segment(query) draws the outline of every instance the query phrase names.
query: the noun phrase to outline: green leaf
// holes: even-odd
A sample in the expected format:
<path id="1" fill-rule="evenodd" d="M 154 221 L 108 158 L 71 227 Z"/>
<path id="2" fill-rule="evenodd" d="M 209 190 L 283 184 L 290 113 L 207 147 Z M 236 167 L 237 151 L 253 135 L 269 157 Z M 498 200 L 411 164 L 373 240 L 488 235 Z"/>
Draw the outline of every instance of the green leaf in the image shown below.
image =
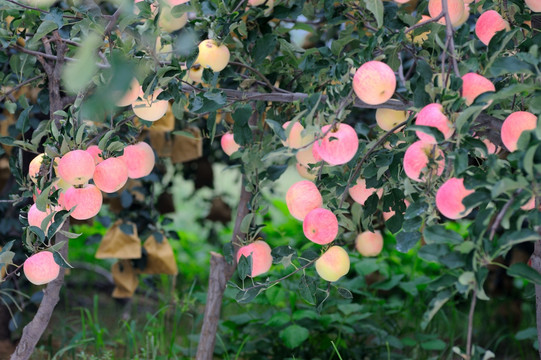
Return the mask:
<path id="1" fill-rule="evenodd" d="M 277 135 L 280 140 L 285 141 L 286 141 L 286 137 L 285 132 L 281 125 L 276 121 L 270 119 L 266 119 L 266 122 L 276 135 Z"/>
<path id="2" fill-rule="evenodd" d="M 495 60 L 490 68 L 490 73 L 492 77 L 496 77 L 510 74 L 521 73 L 530 75 L 535 73 L 535 67 L 518 59 L 516 56 L 511 56 L 507 57 L 500 57 Z"/>
<path id="3" fill-rule="evenodd" d="M 40 25 L 32 38 L 29 42 L 28 46 L 32 47 L 38 44 L 44 36 L 57 29 L 58 27 L 57 23 L 53 21 L 49 20 L 44 20 Z"/>
<path id="4" fill-rule="evenodd" d="M 279 335 L 284 343 L 288 348 L 293 349 L 297 347 L 301 344 L 308 339 L 309 333 L 308 329 L 298 325 L 294 324 L 289 326 L 280 332 Z"/>
<path id="5" fill-rule="evenodd" d="M 446 348 L 447 344 L 441 340 L 437 339 L 435 340 L 431 340 L 423 342 L 420 344 L 422 348 L 426 350 L 439 351 L 443 350 Z"/>
<path id="6" fill-rule="evenodd" d="M 69 239 L 73 239 L 77 238 L 83 234 L 81 233 L 79 233 L 79 234 L 66 231 L 61 230 L 57 233 L 63 234 L 62 235 Z"/>
<path id="7" fill-rule="evenodd" d="M 246 145 L 252 141 L 252 132 L 249 125 L 249 120 L 253 112 L 253 108 L 249 105 L 245 105 L 237 108 L 232 115 L 235 122 L 233 129 L 235 142 L 242 146 Z"/>
<path id="8" fill-rule="evenodd" d="M 239 258 L 237 269 L 238 269 L 238 275 L 241 280 L 243 280 L 250 275 L 251 275 L 252 271 L 252 256 L 251 254 L 247 257 L 243 255 Z"/>
<path id="9" fill-rule="evenodd" d="M 267 288 L 263 287 L 258 287 L 256 288 L 251 288 L 245 291 L 241 291 L 237 294 L 236 299 L 237 302 L 242 304 L 243 303 L 249 303 L 259 294 Z"/>
<path id="10" fill-rule="evenodd" d="M 256 41 L 255 45 L 253 49 L 253 65 L 259 65 L 267 56 L 273 52 L 277 42 L 277 36 L 271 33 L 267 33 Z"/>
<path id="11" fill-rule="evenodd" d="M 444 137 L 442 133 L 436 127 L 420 125 L 411 125 L 406 128 L 405 131 L 419 131 L 423 133 L 427 134 L 431 136 L 435 139 L 437 143 L 440 143 L 444 141 Z"/>
<path id="12" fill-rule="evenodd" d="M 274 181 L 278 180 L 283 173 L 287 170 L 288 166 L 287 164 L 282 164 L 284 165 L 271 165 L 267 170 L 267 176 L 269 180 Z"/>
<path id="13" fill-rule="evenodd" d="M 299 285 L 299 293 L 304 300 L 313 305 L 315 304 L 315 294 L 317 287 L 314 279 L 305 275 L 303 275 L 300 280 Z"/>
<path id="14" fill-rule="evenodd" d="M 452 296 L 454 294 L 450 291 L 446 290 L 437 294 L 431 301 L 428 306 L 428 308 L 423 315 L 421 323 L 421 327 L 424 331 L 426 329 L 429 323 L 435 315 Z"/>
<path id="15" fill-rule="evenodd" d="M 406 253 L 415 246 L 418 241 L 419 241 L 421 237 L 421 233 L 417 231 L 415 232 L 408 232 L 402 231 L 396 235 L 396 239 L 397 243 L 396 248 L 399 252 Z"/>
<path id="16" fill-rule="evenodd" d="M 15 253 L 11 251 L 4 251 L 0 252 L 0 268 L 1 268 L 6 264 L 12 264 L 12 261 L 15 255 Z"/>
<path id="17" fill-rule="evenodd" d="M 524 263 L 514 263 L 507 271 L 507 275 L 518 278 L 523 278 L 529 280 L 537 285 L 541 285 L 541 274 L 536 270 Z"/>
<path id="18" fill-rule="evenodd" d="M 271 254 L 273 258 L 273 264 L 281 264 L 286 268 L 290 266 L 293 260 L 297 259 L 297 254 L 296 250 L 287 245 L 279 246 L 272 249 Z"/>
<path id="19" fill-rule="evenodd" d="M 64 268 L 73 268 L 63 257 L 59 252 L 54 251 L 53 254 L 54 259 L 56 263 L 60 266 Z"/>
<path id="20" fill-rule="evenodd" d="M 239 229 L 241 233 L 247 234 L 249 231 L 249 229 L 255 214 L 253 213 L 249 213 L 242 219 L 241 224 Z"/>
<path id="21" fill-rule="evenodd" d="M 68 63 L 64 68 L 62 76 L 63 83 L 65 88 L 72 93 L 76 93 L 83 90 L 88 87 L 92 79 L 98 68 L 97 66 L 98 58 L 96 54 L 99 48 L 102 43 L 102 39 L 96 34 L 91 34 L 83 42 L 76 52 L 74 61 Z"/>
<path id="22" fill-rule="evenodd" d="M 364 0 L 365 5 L 367 9 L 368 10 L 373 14 L 376 20 L 378 28 L 381 28 L 383 25 L 383 19 L 384 9 L 382 0 Z"/>
<path id="23" fill-rule="evenodd" d="M 463 238 L 457 233 L 453 231 L 445 229 L 444 225 L 432 225 L 434 226 L 429 226 L 424 229 L 423 234 L 426 243 L 429 244 L 433 243 L 446 244 L 452 244 L 457 245 L 463 243 Z"/>

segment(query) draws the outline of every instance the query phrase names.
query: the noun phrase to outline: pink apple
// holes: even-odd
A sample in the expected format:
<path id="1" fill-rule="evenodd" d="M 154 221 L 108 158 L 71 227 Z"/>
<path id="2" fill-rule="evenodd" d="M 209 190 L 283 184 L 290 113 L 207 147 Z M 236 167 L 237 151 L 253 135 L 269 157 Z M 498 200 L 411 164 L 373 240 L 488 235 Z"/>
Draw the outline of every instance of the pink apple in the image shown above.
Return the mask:
<path id="1" fill-rule="evenodd" d="M 109 158 L 99 163 L 96 167 L 93 178 L 95 185 L 102 191 L 108 193 L 112 193 L 121 189 L 126 183 L 128 179 L 128 167 L 122 158 Z"/>
<path id="2" fill-rule="evenodd" d="M 331 165 L 341 165 L 350 161 L 355 155 L 358 149 L 359 141 L 355 130 L 349 125 L 341 123 L 336 125 L 336 128 L 329 131 L 331 129 L 331 125 L 324 125 L 321 130 L 325 136 L 314 145 L 319 156 L 326 162 Z"/>
<path id="3" fill-rule="evenodd" d="M 353 89 L 360 100 L 370 105 L 376 105 L 381 104 L 389 100 L 395 92 L 396 86 L 396 78 L 392 69 L 386 64 L 380 61 L 370 61 L 365 63 L 357 69 L 353 79 Z"/>
<path id="4" fill-rule="evenodd" d="M 437 128 L 444 136 L 445 139 L 449 139 L 454 132 L 454 128 L 443 111 L 443 107 L 441 104 L 433 103 L 427 105 L 421 109 L 416 118 L 415 123 L 417 125 L 429 126 Z M 426 143 L 436 144 L 436 139 L 432 136 L 417 130 L 416 132 L 417 137 L 422 141 Z"/>
<path id="5" fill-rule="evenodd" d="M 271 268 L 272 262 L 271 247 L 264 241 L 258 240 L 250 244 L 244 246 L 239 249 L 237 253 L 237 263 L 243 254 L 245 257 L 252 256 L 252 270 L 251 277 L 255 277 L 267 272 Z"/>
<path id="6" fill-rule="evenodd" d="M 307 180 L 303 180 L 292 185 L 288 190 L 286 194 L 286 204 L 292 216 L 299 220 L 303 221 L 307 214 L 313 209 L 322 207 L 323 203 L 321 195 L 315 184 Z"/>
<path id="7" fill-rule="evenodd" d="M 80 185 L 85 184 L 92 178 L 95 168 L 95 162 L 93 156 L 89 153 L 83 150 L 72 150 L 60 158 L 58 165 L 58 176 L 71 185 Z"/>
<path id="8" fill-rule="evenodd" d="M 417 141 L 408 147 L 404 155 L 403 166 L 404 164 L 404 170 L 406 174 L 410 179 L 421 182 L 425 182 L 427 174 L 440 176 L 443 172 L 445 165 L 445 158 L 442 150 L 435 145 L 427 143 L 421 141 Z M 433 165 L 429 165 L 432 161 Z"/>
<path id="9" fill-rule="evenodd" d="M 304 219 L 303 226 L 303 230 L 306 237 L 313 242 L 317 244 L 324 245 L 334 241 L 338 233 L 338 223 L 337 218 L 332 211 L 322 208 L 316 208 L 309 212 Z"/>
<path id="10" fill-rule="evenodd" d="M 355 185 L 349 188 L 349 194 L 354 201 L 362 205 L 366 202 L 366 201 L 372 194 L 377 193 L 378 197 L 381 198 L 383 193 L 383 189 L 367 188 L 365 178 L 359 177 Z"/>
<path id="11" fill-rule="evenodd" d="M 509 31 L 510 29 L 509 23 L 495 10 L 490 10 L 483 12 L 477 20 L 475 27 L 475 32 L 480 41 L 487 46 L 492 38 L 498 31 L 505 30 Z"/>
<path id="12" fill-rule="evenodd" d="M 475 73 L 468 73 L 461 77 L 463 81 L 462 88 L 462 95 L 466 100 L 466 105 L 471 105 L 478 96 L 486 92 L 492 92 L 496 91 L 494 84 L 491 81 L 484 77 Z"/>
<path id="13" fill-rule="evenodd" d="M 462 202 L 464 198 L 473 193 L 475 191 L 466 189 L 464 185 L 464 179 L 460 178 L 450 178 L 440 186 L 436 194 L 436 206 L 442 215 L 450 219 L 459 219 L 468 215 L 471 211 L 471 209 L 467 210 L 466 209 Z"/>
<path id="14" fill-rule="evenodd" d="M 229 156 L 230 156 L 238 150 L 239 150 L 240 146 L 240 145 L 235 142 L 233 133 L 227 133 L 221 136 L 221 146 L 223 151 Z"/>
<path id="15" fill-rule="evenodd" d="M 30 282 L 35 285 L 42 285 L 50 282 L 57 278 L 60 272 L 60 266 L 54 261 L 54 257 L 52 253 L 48 251 L 43 251 L 33 255 L 26 259 L 23 265 L 23 270 L 25 275 Z"/>
<path id="16" fill-rule="evenodd" d="M 537 125 L 537 117 L 533 114 L 529 112 L 522 111 L 518 111 L 511 114 L 506 118 L 502 125 L 501 132 L 501 138 L 504 145 L 510 152 L 517 150 L 517 143 L 520 136 L 522 132 L 535 129 Z"/>

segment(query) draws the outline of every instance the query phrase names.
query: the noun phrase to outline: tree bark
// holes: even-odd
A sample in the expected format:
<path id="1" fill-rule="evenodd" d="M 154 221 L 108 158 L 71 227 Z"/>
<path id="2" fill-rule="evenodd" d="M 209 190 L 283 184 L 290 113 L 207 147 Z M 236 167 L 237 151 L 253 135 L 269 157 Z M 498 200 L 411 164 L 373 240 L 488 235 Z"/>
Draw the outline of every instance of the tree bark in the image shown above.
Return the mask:
<path id="1" fill-rule="evenodd" d="M 227 283 L 234 273 L 236 266 L 236 257 L 232 264 L 228 264 L 223 256 L 211 251 L 209 284 L 203 322 L 196 356 L 196 360 L 212 360 L 213 358 L 217 329 L 219 322 L 223 295 L 225 291 Z M 241 185 L 241 194 L 232 239 L 235 255 L 240 245 L 238 238 L 243 235 L 240 230 L 240 226 L 242 221 L 249 211 L 248 205 L 252 198 L 252 194 L 244 189 L 245 179 L 243 175 Z"/>
<path id="2" fill-rule="evenodd" d="M 541 343 L 541 285 L 535 285 L 536 311 L 536 317 L 537 331 L 538 341 L 540 345 Z M 531 264 L 532 268 L 541 273 L 541 241 L 537 240 L 535 243 L 534 248 L 534 252 L 531 258 Z M 539 349 L 540 360 L 541 358 L 541 346 Z"/>
<path id="3" fill-rule="evenodd" d="M 44 295 L 37 312 L 31 322 L 26 325 L 23 330 L 22 336 L 14 352 L 11 356 L 10 360 L 24 360 L 29 359 L 33 352 L 37 343 L 41 337 L 44 331 L 47 327 L 55 307 L 59 300 L 59 294 L 64 281 L 65 268 L 61 268 L 59 275 L 56 279 L 49 283 L 43 291 Z M 56 236 L 56 242 L 65 241 L 65 245 L 58 251 L 66 260 L 68 253 L 68 238 L 58 233 Z M 67 231 L 69 230 L 69 220 L 68 218 L 60 229 Z"/>

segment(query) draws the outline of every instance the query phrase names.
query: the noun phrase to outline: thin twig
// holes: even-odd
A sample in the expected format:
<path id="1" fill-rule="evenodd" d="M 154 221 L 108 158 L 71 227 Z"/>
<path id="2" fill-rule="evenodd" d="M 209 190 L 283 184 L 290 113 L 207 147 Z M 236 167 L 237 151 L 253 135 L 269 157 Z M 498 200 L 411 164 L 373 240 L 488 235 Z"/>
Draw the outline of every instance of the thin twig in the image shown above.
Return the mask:
<path id="1" fill-rule="evenodd" d="M 476 289 L 477 284 L 475 284 L 473 290 L 473 295 L 469 312 L 468 321 L 468 332 L 467 336 L 466 355 L 466 359 L 469 360 L 471 359 L 472 342 L 473 330 L 473 320 L 474 314 L 477 298 L 477 287 Z"/>
<path id="2" fill-rule="evenodd" d="M 314 263 L 317 259 L 313 259 L 301 267 L 298 268 L 292 272 L 286 275 L 281 278 L 265 283 L 258 284 L 247 288 L 243 289 L 243 291 L 250 291 L 248 290 L 269 286 L 278 283 L 292 276 L 300 271 L 305 269 L 307 268 Z"/>
<path id="3" fill-rule="evenodd" d="M 18 6 L 29 10 L 33 10 L 38 11 L 43 13 L 48 14 L 49 12 L 45 10 L 39 8 L 33 7 L 26 5 L 14 0 L 5 0 Z M 63 15 L 64 18 L 79 20 L 82 20 L 82 18 L 80 17 L 68 15 Z"/>
<path id="4" fill-rule="evenodd" d="M 251 66 L 247 65 L 243 63 L 239 62 L 230 61 L 229 64 L 232 65 L 243 67 L 251 71 L 260 77 L 264 82 L 271 90 L 275 90 L 281 92 L 289 92 L 286 90 L 280 89 L 276 87 L 270 82 L 268 78 L 256 69 Z"/>
<path id="5" fill-rule="evenodd" d="M 429 19 L 418 23 L 413 25 L 405 30 L 404 32 L 405 34 L 423 26 L 431 23 L 436 22 L 446 15 L 444 13 L 443 10 L 438 16 Z"/>
<path id="6" fill-rule="evenodd" d="M 498 214 L 495 219 L 491 226 L 491 228 L 489 236 L 489 240 L 492 241 L 494 238 L 495 234 L 501 223 L 505 214 L 515 199 L 523 190 L 524 189 L 518 189 L 511 195 L 509 199 Z"/>
<path id="7" fill-rule="evenodd" d="M 448 0 L 442 0 L 442 11 L 445 15 L 446 27 L 446 42 L 447 46 L 444 50 L 444 54 L 448 49 L 451 60 L 456 77 L 460 77 L 460 73 L 459 73 L 454 44 L 454 31 L 453 26 L 451 22 L 450 15 L 448 9 Z"/>
<path id="8" fill-rule="evenodd" d="M 58 57 L 55 55 L 45 53 L 32 50 L 20 46 L 15 44 L 13 44 L 8 46 L 18 51 L 31 55 L 38 57 L 41 57 L 45 59 L 54 60 L 58 60 Z M 95 64 L 98 68 L 105 69 L 110 67 L 109 65 L 100 63 Z M 69 61 L 67 62 L 77 61 L 77 59 L 68 57 L 64 57 L 64 60 Z"/>
<path id="9" fill-rule="evenodd" d="M 11 95 L 11 94 L 27 84 L 44 77 L 44 74 L 42 74 L 29 79 L 28 79 L 17 85 L 5 93 L 4 95 L 0 96 L 0 102 L 1 102 L 7 97 Z"/>

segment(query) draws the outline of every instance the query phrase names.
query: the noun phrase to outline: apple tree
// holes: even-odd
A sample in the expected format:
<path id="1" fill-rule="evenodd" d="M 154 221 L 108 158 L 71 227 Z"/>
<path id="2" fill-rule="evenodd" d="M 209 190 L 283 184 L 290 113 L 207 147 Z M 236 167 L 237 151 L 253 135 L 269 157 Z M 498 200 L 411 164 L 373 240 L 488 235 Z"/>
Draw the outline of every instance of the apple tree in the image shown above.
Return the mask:
<path id="1" fill-rule="evenodd" d="M 279 1 L 269 0 L 181 1 L 4 0 L 0 6 L 0 52 L 2 172 L 8 173 L 0 205 L 3 212 L 0 260 L 6 295 L 21 272 L 34 284 L 47 284 L 36 317 L 26 326 L 12 359 L 28 359 L 45 328 L 59 297 L 66 267 L 70 267 L 68 244 L 79 236 L 70 231 L 70 221 L 91 219 L 103 209 L 103 195 L 124 191 L 128 179 L 138 179 L 143 196 L 122 195 L 124 225 L 131 220 L 139 232 L 161 238 L 165 224 L 156 211 L 156 199 L 168 186 L 155 186 L 180 168 L 170 163 L 194 137 L 193 126 L 200 128 L 206 146 L 221 146 L 229 161 L 241 170 L 242 180 L 231 241 L 211 254 L 208 293 L 196 359 L 212 359 L 225 287 L 235 289 L 238 303 L 247 303 L 274 286 L 292 287 L 319 312 L 325 312 L 330 298 L 341 297 L 352 302 L 361 301 L 360 280 L 349 262 L 379 255 L 385 241 L 395 238 L 397 255 L 416 248 L 422 261 L 439 263 L 447 270 L 433 281 L 433 296 L 421 321 L 424 328 L 451 298 L 469 300 L 467 345 L 452 350 L 463 358 L 490 357 L 490 351 L 473 345 L 473 319 L 478 301 L 491 301 L 483 288 L 491 265 L 506 267 L 507 275 L 531 281 L 541 297 L 540 191 L 541 157 L 539 117 L 541 113 L 541 6 L 538 0 L 480 1 L 447 0 Z M 271 244 L 261 239 L 272 225 L 265 220 L 270 205 L 266 194 L 291 165 L 306 179 L 296 183 L 283 195 L 291 216 L 303 223 L 305 246 Z M 167 155 L 145 142 L 146 131 L 158 127 L 181 141 Z M 498 261 L 520 243 L 535 244 L 530 266 L 518 262 L 508 267 Z M 291 328 L 307 337 L 306 328 Z M 456 231 L 453 221 L 463 225 L 463 231 Z"/>

